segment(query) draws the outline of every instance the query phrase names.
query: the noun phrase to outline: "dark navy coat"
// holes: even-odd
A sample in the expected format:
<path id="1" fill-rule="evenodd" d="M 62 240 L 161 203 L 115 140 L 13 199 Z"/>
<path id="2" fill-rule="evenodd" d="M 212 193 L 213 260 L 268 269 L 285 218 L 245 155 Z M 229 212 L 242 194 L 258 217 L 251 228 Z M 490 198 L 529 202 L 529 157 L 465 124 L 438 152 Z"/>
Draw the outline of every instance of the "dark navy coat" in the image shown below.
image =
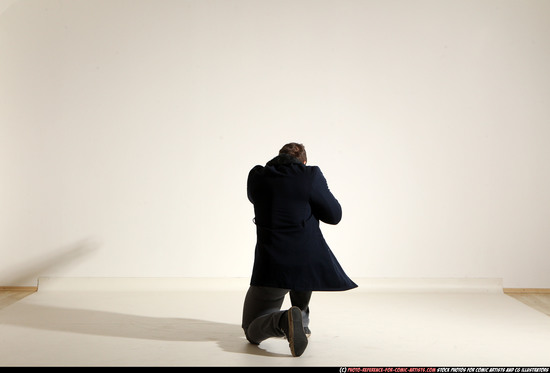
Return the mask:
<path id="1" fill-rule="evenodd" d="M 253 270 L 250 285 L 272 287 L 302 291 L 340 291 L 358 287 L 345 273 L 325 241 L 319 226 L 319 221 L 333 225 L 341 222 L 342 210 L 339 203 L 330 191 L 321 170 L 316 166 L 307 166 L 291 156 L 279 155 L 264 166 L 256 166 L 250 171 L 247 184 L 248 197 L 254 206 L 257 237 Z"/>

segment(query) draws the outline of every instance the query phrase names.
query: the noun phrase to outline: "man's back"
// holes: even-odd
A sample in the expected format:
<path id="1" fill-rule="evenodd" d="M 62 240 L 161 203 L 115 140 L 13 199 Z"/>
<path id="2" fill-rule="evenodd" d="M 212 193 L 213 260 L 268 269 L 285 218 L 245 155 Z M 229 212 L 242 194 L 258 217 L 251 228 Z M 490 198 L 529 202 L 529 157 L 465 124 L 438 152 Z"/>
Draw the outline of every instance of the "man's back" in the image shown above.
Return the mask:
<path id="1" fill-rule="evenodd" d="M 303 226 L 305 221 L 311 217 L 311 209 L 309 201 L 312 179 L 310 169 L 302 164 L 294 163 L 292 164 L 262 167 L 257 165 L 251 172 L 249 178 L 249 198 L 254 205 L 255 217 L 255 223 L 259 226 L 274 229 L 282 229 Z"/>
<path id="2" fill-rule="evenodd" d="M 315 166 L 307 166 L 292 157 L 280 155 L 263 166 L 256 166 L 250 171 L 247 184 L 248 197 L 254 206 L 257 240 L 251 285 L 264 286 L 302 290 L 346 290 L 357 286 L 345 274 L 327 245 L 320 230 L 319 221 L 337 225 L 342 216 L 341 206 L 332 194 L 320 169 Z"/>

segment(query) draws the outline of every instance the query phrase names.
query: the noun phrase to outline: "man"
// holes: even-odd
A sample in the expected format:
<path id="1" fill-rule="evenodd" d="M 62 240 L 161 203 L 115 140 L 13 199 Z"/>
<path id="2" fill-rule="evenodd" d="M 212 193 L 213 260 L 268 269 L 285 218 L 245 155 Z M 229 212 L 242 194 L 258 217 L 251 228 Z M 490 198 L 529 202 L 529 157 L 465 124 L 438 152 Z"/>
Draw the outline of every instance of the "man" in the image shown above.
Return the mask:
<path id="1" fill-rule="evenodd" d="M 290 143 L 283 146 L 278 155 L 264 166 L 255 166 L 249 173 L 247 185 L 248 198 L 254 206 L 257 239 L 254 264 L 249 288 L 244 302 L 242 326 L 249 343 L 258 344 L 270 337 L 287 337 L 292 356 L 301 356 L 307 346 L 309 334 L 309 302 L 313 291 L 342 291 L 358 287 L 344 272 L 322 236 L 318 221 L 334 225 L 340 222 L 342 215 L 341 206 L 331 192 L 319 167 L 308 166 L 305 148 L 302 144 Z M 289 292 L 292 306 L 289 310 L 281 310 L 284 298 Z"/>

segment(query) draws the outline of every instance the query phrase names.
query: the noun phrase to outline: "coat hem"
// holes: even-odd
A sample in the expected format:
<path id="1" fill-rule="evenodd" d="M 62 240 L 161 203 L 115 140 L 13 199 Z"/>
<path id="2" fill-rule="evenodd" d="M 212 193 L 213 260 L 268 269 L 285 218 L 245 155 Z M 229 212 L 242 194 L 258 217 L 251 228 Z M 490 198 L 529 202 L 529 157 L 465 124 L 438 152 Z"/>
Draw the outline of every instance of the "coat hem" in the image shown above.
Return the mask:
<path id="1" fill-rule="evenodd" d="M 357 283 L 349 286 L 335 287 L 320 286 L 308 287 L 284 286 L 284 284 L 279 284 L 263 283 L 259 282 L 251 281 L 249 286 L 266 287 L 281 289 L 286 289 L 296 291 L 316 291 L 329 292 L 346 291 L 354 289 L 358 287 Z"/>

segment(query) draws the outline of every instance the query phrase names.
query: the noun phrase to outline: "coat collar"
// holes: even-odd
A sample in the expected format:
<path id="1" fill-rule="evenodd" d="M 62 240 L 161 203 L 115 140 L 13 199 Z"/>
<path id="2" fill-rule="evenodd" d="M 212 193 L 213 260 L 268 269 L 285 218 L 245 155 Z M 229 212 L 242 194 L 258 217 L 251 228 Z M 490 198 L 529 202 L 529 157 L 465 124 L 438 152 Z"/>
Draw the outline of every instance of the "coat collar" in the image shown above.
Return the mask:
<path id="1" fill-rule="evenodd" d="M 287 154 L 280 154 L 268 162 L 267 162 L 266 166 L 284 165 L 289 164 L 302 164 L 299 159 L 296 158 Z"/>

